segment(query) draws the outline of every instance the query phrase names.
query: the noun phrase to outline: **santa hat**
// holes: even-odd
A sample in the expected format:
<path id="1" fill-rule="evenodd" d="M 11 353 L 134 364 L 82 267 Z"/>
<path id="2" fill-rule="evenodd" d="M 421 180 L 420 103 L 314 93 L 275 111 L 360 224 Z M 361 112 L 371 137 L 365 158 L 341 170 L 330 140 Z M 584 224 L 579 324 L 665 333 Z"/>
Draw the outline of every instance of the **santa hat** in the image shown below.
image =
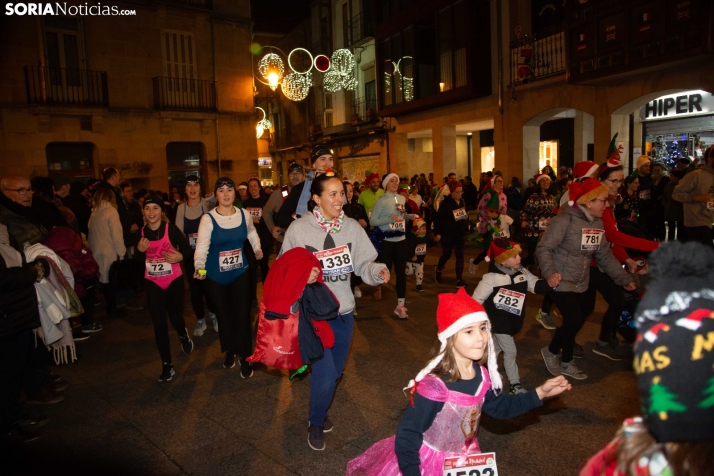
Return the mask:
<path id="1" fill-rule="evenodd" d="M 426 226 L 426 221 L 421 218 L 415 218 L 412 225 L 412 230 L 415 234 L 418 231 L 421 226 Z"/>
<path id="2" fill-rule="evenodd" d="M 494 190 L 487 190 L 486 192 L 489 196 L 488 201 L 484 204 L 484 208 L 487 208 L 498 211 L 500 208 L 500 200 L 498 192 Z"/>
<path id="3" fill-rule="evenodd" d="M 463 186 L 461 182 L 457 181 L 453 181 L 449 184 L 449 188 L 451 192 L 453 192 L 458 188 L 462 188 Z"/>
<path id="4" fill-rule="evenodd" d="M 642 155 L 638 157 L 636 164 L 636 169 L 640 170 L 640 167 L 646 164 L 651 162 L 649 157 L 644 155 Z"/>
<path id="5" fill-rule="evenodd" d="M 714 250 L 698 242 L 666 242 L 652 253 L 649 260 L 651 281 L 635 313 L 635 320 L 638 334 L 634 347 L 634 369 L 637 376 L 643 417 L 649 431 L 658 442 L 705 441 L 714 439 L 714 352 L 708 345 L 714 332 Z"/>
<path id="6" fill-rule="evenodd" d="M 612 168 L 620 165 L 621 158 L 620 157 L 620 151 L 615 142 L 618 135 L 616 132 L 609 145 L 606 158 L 607 166 Z"/>
<path id="7" fill-rule="evenodd" d="M 393 173 L 388 173 L 390 174 L 386 174 L 382 180 L 382 186 L 386 191 L 387 184 L 391 179 L 395 177 L 398 178 L 400 177 L 397 174 Z"/>
<path id="8" fill-rule="evenodd" d="M 469 325 L 480 322 L 486 322 L 488 331 L 487 366 L 493 391 L 497 394 L 503 386 L 498 370 L 490 322 L 483 306 L 468 295 L 464 288 L 460 288 L 457 293 L 447 293 L 439 294 L 439 303 L 437 309 L 437 318 L 438 338 L 441 343 L 440 353 L 425 366 L 409 384 L 405 389 L 412 388 L 426 376 L 433 371 L 442 360 L 446 349 L 447 339 Z"/>
<path id="9" fill-rule="evenodd" d="M 537 185 L 541 180 L 546 179 L 551 180 L 549 175 L 542 173 L 538 173 L 534 175 L 534 178 Z"/>
<path id="10" fill-rule="evenodd" d="M 575 180 L 584 178 L 589 177 L 598 169 L 598 165 L 596 163 L 589 161 L 583 161 L 575 164 L 573 170 L 573 177 Z"/>
<path id="11" fill-rule="evenodd" d="M 379 179 L 379 175 L 378 173 L 367 170 L 365 173 L 365 183 L 368 184 L 374 179 Z"/>
<path id="12" fill-rule="evenodd" d="M 576 202 L 580 204 L 584 204 L 593 200 L 603 193 L 608 193 L 608 188 L 596 179 L 586 178 L 579 182 L 573 182 L 569 189 L 570 199 L 567 203 L 572 206 Z"/>
<path id="13" fill-rule="evenodd" d="M 488 250 L 487 255 L 484 259 L 489 263 L 492 257 L 497 264 L 502 264 L 510 258 L 520 253 L 522 250 L 519 244 L 504 238 L 497 238 L 492 241 Z"/>

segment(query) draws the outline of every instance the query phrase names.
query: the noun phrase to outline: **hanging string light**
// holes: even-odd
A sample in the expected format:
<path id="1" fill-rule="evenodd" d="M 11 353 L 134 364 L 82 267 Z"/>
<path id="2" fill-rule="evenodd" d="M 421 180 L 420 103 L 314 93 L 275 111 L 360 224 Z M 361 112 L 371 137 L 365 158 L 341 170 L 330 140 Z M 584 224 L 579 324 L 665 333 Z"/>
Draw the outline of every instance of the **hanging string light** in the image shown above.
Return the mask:
<path id="1" fill-rule="evenodd" d="M 259 140 L 263 136 L 264 132 L 272 127 L 272 123 L 267 119 L 266 115 L 265 110 L 260 107 L 255 107 L 263 113 L 263 118 L 256 123 L 256 136 Z"/>
<path id="2" fill-rule="evenodd" d="M 331 65 L 329 70 L 324 77 L 324 85 L 326 90 L 330 92 L 336 92 L 342 89 L 349 90 L 353 90 L 357 87 L 358 81 L 353 77 L 353 72 L 355 64 L 355 60 L 353 54 L 347 49 L 339 49 L 332 54 Z"/>
<path id="3" fill-rule="evenodd" d="M 274 92 L 280 83 L 283 77 L 284 71 L 284 64 L 280 56 L 274 53 L 269 53 L 263 57 L 258 64 L 258 70 L 263 77 L 263 78 L 267 80 L 269 85 Z"/>

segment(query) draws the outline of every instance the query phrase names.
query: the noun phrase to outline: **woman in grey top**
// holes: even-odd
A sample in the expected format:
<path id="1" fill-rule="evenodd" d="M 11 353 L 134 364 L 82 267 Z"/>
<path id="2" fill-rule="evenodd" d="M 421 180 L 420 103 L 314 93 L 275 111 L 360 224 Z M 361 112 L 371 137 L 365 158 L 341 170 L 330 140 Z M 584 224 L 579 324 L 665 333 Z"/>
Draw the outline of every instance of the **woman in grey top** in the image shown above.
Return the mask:
<path id="1" fill-rule="evenodd" d="M 333 397 L 337 382 L 344 368 L 353 334 L 355 301 L 350 286 L 350 276 L 353 272 L 359 276 L 369 285 L 379 285 L 389 280 L 389 272 L 383 264 L 374 263 L 378 254 L 357 221 L 345 216 L 342 209 L 345 194 L 342 182 L 335 176 L 320 175 L 311 184 L 311 200 L 308 207 L 311 212 L 303 215 L 288 227 L 280 254 L 296 247 L 303 247 L 315 254 L 321 264 L 324 281 L 340 302 L 339 317 L 328 322 L 334 333 L 335 343 L 333 349 L 326 349 L 322 359 L 312 364 L 310 388 L 309 423 L 308 442 L 311 448 L 322 451 L 325 447 L 323 433 L 332 431 L 332 424 L 326 413 Z"/>

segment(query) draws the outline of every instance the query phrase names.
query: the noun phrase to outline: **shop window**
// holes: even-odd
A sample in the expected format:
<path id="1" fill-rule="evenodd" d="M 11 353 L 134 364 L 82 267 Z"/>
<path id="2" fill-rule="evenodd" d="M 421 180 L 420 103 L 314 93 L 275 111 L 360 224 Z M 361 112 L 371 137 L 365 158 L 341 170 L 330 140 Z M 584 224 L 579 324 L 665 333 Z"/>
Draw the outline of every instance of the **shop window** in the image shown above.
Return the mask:
<path id="1" fill-rule="evenodd" d="M 539 171 L 543 169 L 547 165 L 551 167 L 555 173 L 558 168 L 558 141 L 541 141 L 539 149 Z"/>
<path id="2" fill-rule="evenodd" d="M 494 147 L 491 146 L 487 147 L 481 147 L 481 170 L 484 172 L 492 171 L 495 167 L 495 152 Z"/>
<path id="3" fill-rule="evenodd" d="M 51 173 L 52 171 L 61 172 L 79 179 L 86 179 L 94 176 L 92 157 L 95 144 L 82 142 L 69 142 L 63 143 L 53 142 L 46 145 L 46 156 L 48 169 Z"/>
<path id="4" fill-rule="evenodd" d="M 168 179 L 170 188 L 176 186 L 182 191 L 185 184 L 185 178 L 190 175 L 197 175 L 202 185 L 202 189 L 206 191 L 206 184 L 204 183 L 205 169 L 205 146 L 200 142 L 169 142 L 166 147 L 166 154 L 168 170 Z"/>

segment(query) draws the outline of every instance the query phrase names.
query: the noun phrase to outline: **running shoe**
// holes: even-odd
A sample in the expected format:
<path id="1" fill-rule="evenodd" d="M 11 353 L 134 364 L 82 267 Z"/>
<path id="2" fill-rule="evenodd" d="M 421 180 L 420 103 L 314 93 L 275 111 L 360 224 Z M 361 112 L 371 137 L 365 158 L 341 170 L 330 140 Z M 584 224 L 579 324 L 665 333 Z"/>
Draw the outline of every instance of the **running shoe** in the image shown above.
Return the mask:
<path id="1" fill-rule="evenodd" d="M 424 290 L 423 285 L 420 284 L 416 286 L 416 291 L 420 293 L 425 291 Z"/>
<path id="2" fill-rule="evenodd" d="M 510 384 L 509 394 L 518 394 L 527 393 L 527 390 L 524 389 L 520 383 Z"/>
<path id="3" fill-rule="evenodd" d="M 324 431 L 323 426 L 310 425 L 308 429 L 308 443 L 310 447 L 314 450 L 321 451 L 325 449 L 324 435 Z"/>
<path id="4" fill-rule="evenodd" d="M 91 324 L 85 325 L 82 326 L 82 333 L 88 334 L 98 332 L 102 330 L 102 324 L 96 322 L 92 322 Z"/>
<path id="5" fill-rule="evenodd" d="M 394 314 L 398 316 L 399 319 L 408 319 L 407 310 L 404 306 L 399 306 L 394 310 Z"/>
<path id="6" fill-rule="evenodd" d="M 205 319 L 201 319 L 197 320 L 196 328 L 194 330 L 193 335 L 196 336 L 202 336 L 206 330 L 207 326 Z"/>
<path id="7" fill-rule="evenodd" d="M 241 370 L 240 375 L 241 373 L 241 377 L 245 379 L 249 378 L 253 376 L 253 371 L 252 367 L 250 363 L 243 359 L 239 359 Z"/>
<path id="8" fill-rule="evenodd" d="M 327 433 L 332 431 L 333 429 L 333 423 L 327 414 L 323 422 L 323 433 Z M 312 426 L 311 425 L 308 420 L 308 427 Z"/>
<path id="9" fill-rule="evenodd" d="M 592 351 L 594 353 L 614 361 L 620 361 L 624 359 L 624 356 L 620 348 L 614 347 L 608 343 L 607 345 L 603 346 L 596 344 Z"/>
<path id="10" fill-rule="evenodd" d="M 539 310 L 537 314 L 536 319 L 544 328 L 549 330 L 553 330 L 557 328 L 555 324 L 549 314 L 541 311 L 543 310 Z"/>
<path id="11" fill-rule="evenodd" d="M 476 266 L 474 262 L 474 260 L 473 258 L 469 260 L 469 266 L 468 270 L 470 274 L 475 274 Z"/>
<path id="12" fill-rule="evenodd" d="M 183 336 L 179 336 L 180 341 L 182 350 L 185 354 L 189 354 L 193 351 L 194 347 L 194 343 L 193 342 L 190 338 L 186 329 L 185 330 L 186 334 Z"/>
<path id="13" fill-rule="evenodd" d="M 224 368 L 229 369 L 235 367 L 235 356 L 233 353 L 227 352 L 226 355 L 223 365 Z"/>
<path id="14" fill-rule="evenodd" d="M 552 375 L 557 376 L 561 375 L 560 356 L 553 354 L 549 351 L 548 346 L 541 349 L 541 351 L 547 369 Z"/>
<path id="15" fill-rule="evenodd" d="M 583 358 L 584 352 L 582 346 L 575 342 L 573 348 L 573 357 L 578 358 Z"/>
<path id="16" fill-rule="evenodd" d="M 466 288 L 467 286 L 467 284 L 462 280 L 458 280 L 456 284 L 457 289 L 460 288 Z"/>
<path id="17" fill-rule="evenodd" d="M 568 376 L 577 380 L 583 380 L 589 377 L 584 373 L 575 365 L 573 361 L 570 361 L 565 367 L 562 365 L 560 366 L 560 370 L 562 374 Z"/>
<path id="18" fill-rule="evenodd" d="M 219 331 L 218 322 L 215 313 L 209 312 L 209 317 L 211 320 L 213 325 L 214 331 L 218 333 Z"/>
<path id="19" fill-rule="evenodd" d="M 158 380 L 160 382 L 171 381 L 172 379 L 175 375 L 175 371 L 173 365 L 169 363 L 164 363 L 162 372 Z"/>

